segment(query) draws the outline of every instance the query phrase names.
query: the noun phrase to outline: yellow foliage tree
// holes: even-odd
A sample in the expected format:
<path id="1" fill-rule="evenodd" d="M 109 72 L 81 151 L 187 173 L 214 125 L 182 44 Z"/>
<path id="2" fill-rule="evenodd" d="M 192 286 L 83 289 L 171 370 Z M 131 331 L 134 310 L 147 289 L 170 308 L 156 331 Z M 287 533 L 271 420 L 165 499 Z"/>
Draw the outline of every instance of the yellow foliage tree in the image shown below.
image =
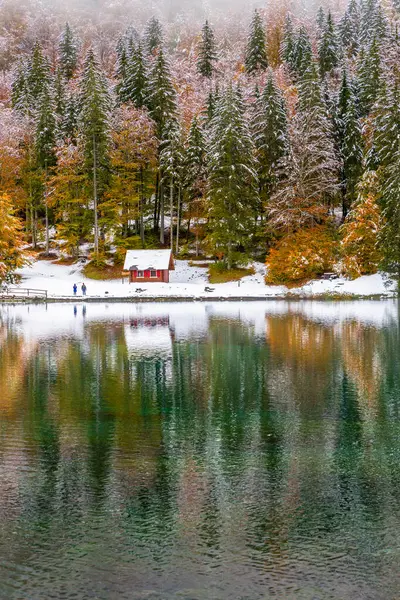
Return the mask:
<path id="1" fill-rule="evenodd" d="M 360 184 L 358 197 L 341 228 L 341 238 L 342 271 L 345 276 L 354 279 L 362 275 L 376 273 L 382 257 L 377 242 L 382 220 L 379 207 L 376 202 L 374 190 L 376 186 L 376 173 L 367 171 Z"/>
<path id="2" fill-rule="evenodd" d="M 26 260 L 23 249 L 23 244 L 22 223 L 19 218 L 15 216 L 13 206 L 10 197 L 5 194 L 0 194 L 0 221 L 1 225 L 0 230 L 0 281 L 11 282 L 14 280 L 14 271 L 25 264 Z"/>
<path id="3" fill-rule="evenodd" d="M 318 225 L 314 227 L 296 231 L 281 239 L 276 246 L 270 252 L 265 263 L 268 269 L 266 279 L 266 284 L 275 284 L 300 283 L 308 279 L 312 279 L 325 272 L 332 270 L 336 257 L 336 244 L 331 227 L 324 225 Z"/>

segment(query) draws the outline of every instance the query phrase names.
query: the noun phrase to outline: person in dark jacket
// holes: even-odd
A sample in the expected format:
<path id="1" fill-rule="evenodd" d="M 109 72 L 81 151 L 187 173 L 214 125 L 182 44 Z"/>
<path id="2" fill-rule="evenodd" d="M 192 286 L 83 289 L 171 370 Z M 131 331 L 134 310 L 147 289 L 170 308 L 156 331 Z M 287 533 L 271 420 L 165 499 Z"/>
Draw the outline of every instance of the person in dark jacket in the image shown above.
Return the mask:
<path id="1" fill-rule="evenodd" d="M 85 284 L 86 283 L 82 283 L 81 289 L 82 291 L 83 296 L 86 296 L 87 288 Z"/>
<path id="2" fill-rule="evenodd" d="M 73 293 L 75 297 L 77 293 L 77 285 L 76 282 L 73 286 Z"/>

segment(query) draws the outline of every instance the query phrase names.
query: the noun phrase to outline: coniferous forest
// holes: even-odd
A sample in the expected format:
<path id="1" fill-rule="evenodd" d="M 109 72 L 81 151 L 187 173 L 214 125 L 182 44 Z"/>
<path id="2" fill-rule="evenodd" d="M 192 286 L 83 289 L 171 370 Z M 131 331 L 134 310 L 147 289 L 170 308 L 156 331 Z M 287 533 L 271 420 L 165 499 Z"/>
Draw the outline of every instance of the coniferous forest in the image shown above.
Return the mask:
<path id="1" fill-rule="evenodd" d="M 250 260 L 267 260 L 269 283 L 301 282 L 331 270 L 352 278 L 383 270 L 396 277 L 400 269 L 400 4 L 373 0 L 350 0 L 349 5 L 330 9 L 328 4 L 305 11 L 281 2 L 254 10 L 245 23 L 240 16 L 193 21 L 182 12 L 164 21 L 159 15 L 97 22 L 72 13 L 67 23 L 60 15 L 36 14 L 28 5 L 13 12 L 11 2 L 0 7 L 0 279 L 6 279 L 25 260 L 23 247 L 49 255 L 56 242 L 66 257 L 78 258 L 86 248 L 94 265 L 120 264 L 127 248 L 171 247 L 177 256 L 197 255 L 216 258 L 224 270 L 245 264 Z"/>

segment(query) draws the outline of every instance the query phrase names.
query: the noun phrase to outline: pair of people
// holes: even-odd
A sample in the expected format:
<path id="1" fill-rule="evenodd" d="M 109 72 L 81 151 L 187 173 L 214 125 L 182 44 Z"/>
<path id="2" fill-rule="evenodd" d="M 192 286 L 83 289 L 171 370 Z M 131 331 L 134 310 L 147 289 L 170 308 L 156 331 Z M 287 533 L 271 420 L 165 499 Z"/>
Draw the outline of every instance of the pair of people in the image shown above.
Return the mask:
<path id="1" fill-rule="evenodd" d="M 86 283 L 82 283 L 81 289 L 83 297 L 84 296 L 86 296 L 87 288 L 85 284 Z M 74 296 L 76 296 L 78 288 L 77 284 L 75 283 L 73 286 L 73 290 Z"/>

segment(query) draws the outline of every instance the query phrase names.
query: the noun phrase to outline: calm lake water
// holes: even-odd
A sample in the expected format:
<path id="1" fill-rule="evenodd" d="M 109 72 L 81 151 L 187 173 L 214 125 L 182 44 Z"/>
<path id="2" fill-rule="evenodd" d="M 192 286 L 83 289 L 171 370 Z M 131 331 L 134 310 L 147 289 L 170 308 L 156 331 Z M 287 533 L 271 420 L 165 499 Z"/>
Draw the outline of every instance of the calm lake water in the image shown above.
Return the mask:
<path id="1" fill-rule="evenodd" d="M 396 301 L 339 303 L 285 302 L 222 304 L 65 305 L 0 307 L 0 598 L 7 600 L 89 599 L 204 600 L 396 600 L 400 598 L 400 336 L 399 309 Z"/>

